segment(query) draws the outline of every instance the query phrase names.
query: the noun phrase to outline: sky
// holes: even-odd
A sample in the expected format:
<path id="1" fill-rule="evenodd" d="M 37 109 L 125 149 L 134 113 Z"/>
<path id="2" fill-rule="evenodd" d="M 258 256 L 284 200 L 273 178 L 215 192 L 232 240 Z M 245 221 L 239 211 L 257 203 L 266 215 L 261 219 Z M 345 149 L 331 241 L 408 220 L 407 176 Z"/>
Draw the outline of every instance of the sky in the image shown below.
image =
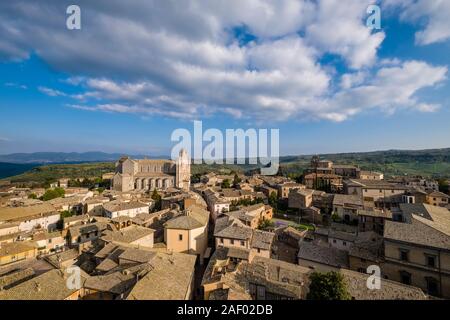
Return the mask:
<path id="1" fill-rule="evenodd" d="M 175 143 L 170 140 L 172 132 L 179 127 L 193 130 L 193 120 L 203 120 L 203 128 L 232 129 L 280 129 L 280 155 L 288 155 L 398 149 L 450 148 L 450 18 L 450 0 L 404 0 L 256 0 L 126 1 L 115 0 L 85 1 L 19 0 L 0 2 L 0 154 L 46 151 L 65 152 L 97 151 L 155 155 L 167 155 Z M 81 10 L 81 30 L 67 30 L 67 6 L 77 4 Z M 381 30 L 367 28 L 368 5 L 376 3 L 381 9 Z"/>

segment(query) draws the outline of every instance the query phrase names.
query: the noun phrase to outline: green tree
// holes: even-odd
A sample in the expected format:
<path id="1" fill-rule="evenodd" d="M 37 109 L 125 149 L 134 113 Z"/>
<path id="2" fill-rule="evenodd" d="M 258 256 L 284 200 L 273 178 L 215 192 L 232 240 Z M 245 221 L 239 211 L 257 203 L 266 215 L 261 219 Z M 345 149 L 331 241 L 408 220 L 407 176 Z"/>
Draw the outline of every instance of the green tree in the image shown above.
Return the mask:
<path id="1" fill-rule="evenodd" d="M 274 222 L 270 220 L 265 219 L 261 219 L 258 226 L 258 229 L 262 230 L 266 230 L 272 228 L 276 227 L 275 226 Z"/>
<path id="2" fill-rule="evenodd" d="M 31 193 L 28 197 L 28 199 L 37 199 L 37 195 L 35 193 Z"/>
<path id="3" fill-rule="evenodd" d="M 444 179 L 441 179 L 438 181 L 439 185 L 439 191 L 444 193 L 448 194 L 450 193 L 450 189 L 449 186 L 448 181 Z"/>
<path id="4" fill-rule="evenodd" d="M 333 222 L 339 222 L 337 223 L 341 222 L 341 220 L 340 216 L 335 213 L 333 213 L 331 217 Z"/>
<path id="5" fill-rule="evenodd" d="M 347 290 L 347 287 L 344 281 L 342 274 L 333 271 L 326 273 L 321 273 L 315 272 L 310 275 L 310 281 L 309 292 L 306 299 L 313 300 L 350 300 L 351 297 Z"/>
<path id="6" fill-rule="evenodd" d="M 65 190 L 61 188 L 57 187 L 53 189 L 47 189 L 42 198 L 44 201 L 48 201 L 53 199 L 63 197 L 65 194 Z"/>
<path id="7" fill-rule="evenodd" d="M 237 174 L 238 173 L 235 173 L 233 181 L 233 186 L 235 187 L 242 181 Z"/>
<path id="8" fill-rule="evenodd" d="M 276 208 L 277 207 L 278 197 L 276 192 L 274 190 L 270 195 L 268 201 L 270 205 L 274 208 Z"/>
<path id="9" fill-rule="evenodd" d="M 73 216 L 75 213 L 72 211 L 64 210 L 66 211 L 61 212 L 61 219 L 67 218 Z"/>
<path id="10" fill-rule="evenodd" d="M 221 187 L 224 188 L 229 188 L 231 187 L 230 180 L 228 179 L 224 179 L 226 180 L 223 180 Z"/>
<path id="11" fill-rule="evenodd" d="M 153 191 L 151 198 L 155 201 L 155 203 L 154 210 L 157 211 L 161 210 L 161 198 L 163 198 L 159 194 L 156 188 Z"/>

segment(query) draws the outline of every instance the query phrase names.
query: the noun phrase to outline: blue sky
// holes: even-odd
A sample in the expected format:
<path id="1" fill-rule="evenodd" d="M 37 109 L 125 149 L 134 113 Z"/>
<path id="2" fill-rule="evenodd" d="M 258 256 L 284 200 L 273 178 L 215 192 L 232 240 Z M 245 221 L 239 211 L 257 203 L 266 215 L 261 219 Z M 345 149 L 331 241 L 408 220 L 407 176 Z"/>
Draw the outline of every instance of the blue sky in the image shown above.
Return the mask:
<path id="1" fill-rule="evenodd" d="M 280 128 L 280 151 L 282 155 L 396 149 L 417 149 L 450 147 L 450 85 L 447 68 L 450 64 L 450 36 L 447 32 L 448 22 L 441 17 L 443 11 L 450 17 L 450 7 L 444 1 L 441 8 L 427 7 L 426 1 L 388 0 L 382 2 L 382 31 L 369 31 L 365 25 L 365 9 L 371 1 L 287 1 L 223 2 L 199 2 L 193 0 L 176 8 L 155 0 L 147 7 L 134 1 L 125 9 L 120 1 L 79 2 L 82 12 L 82 30 L 70 31 L 65 28 L 65 2 L 44 1 L 39 8 L 29 1 L 0 5 L 0 147 L 0 153 L 48 151 L 97 151 L 166 155 L 174 144 L 170 140 L 171 131 L 178 128 L 193 129 L 192 120 L 203 120 L 203 128 Z M 262 6 L 250 7 L 259 2 Z"/>

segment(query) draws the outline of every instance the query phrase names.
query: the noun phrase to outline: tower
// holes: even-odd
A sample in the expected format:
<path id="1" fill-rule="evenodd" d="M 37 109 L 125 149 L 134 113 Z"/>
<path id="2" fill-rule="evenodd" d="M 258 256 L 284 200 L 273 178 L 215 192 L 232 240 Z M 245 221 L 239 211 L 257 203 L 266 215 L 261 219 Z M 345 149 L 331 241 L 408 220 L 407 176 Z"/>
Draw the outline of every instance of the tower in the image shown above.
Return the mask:
<path id="1" fill-rule="evenodd" d="M 191 173 L 190 166 L 190 158 L 186 150 L 185 149 L 181 149 L 179 153 L 179 156 L 176 162 L 176 185 L 177 187 L 186 191 L 189 191 L 190 187 L 190 171 Z"/>

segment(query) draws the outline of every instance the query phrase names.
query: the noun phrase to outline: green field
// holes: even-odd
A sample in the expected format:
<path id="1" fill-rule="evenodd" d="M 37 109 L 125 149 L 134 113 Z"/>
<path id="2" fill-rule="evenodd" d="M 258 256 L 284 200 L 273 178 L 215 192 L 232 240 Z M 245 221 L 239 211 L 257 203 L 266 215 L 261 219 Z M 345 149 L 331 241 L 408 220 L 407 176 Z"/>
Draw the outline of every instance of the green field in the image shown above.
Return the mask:
<path id="1" fill-rule="evenodd" d="M 450 149 L 437 149 L 435 150 L 407 151 L 385 151 L 362 153 L 331 154 L 321 155 L 321 158 L 330 160 L 338 164 L 350 164 L 357 165 L 363 170 L 370 170 L 383 172 L 387 177 L 395 175 L 419 175 L 427 177 L 442 178 L 450 178 Z M 18 175 L 6 178 L 13 183 L 35 183 L 42 184 L 51 181 L 55 181 L 60 178 L 86 178 L 101 177 L 102 174 L 114 171 L 114 162 L 99 162 L 97 163 L 69 164 L 46 165 L 37 167 Z M 286 175 L 300 175 L 309 165 L 312 156 L 287 156 L 280 158 L 281 168 L 281 172 Z M 241 173 L 258 168 L 254 165 L 220 165 L 192 164 L 191 173 L 197 176 L 201 174 L 213 171 L 227 174 L 235 171 Z"/>

